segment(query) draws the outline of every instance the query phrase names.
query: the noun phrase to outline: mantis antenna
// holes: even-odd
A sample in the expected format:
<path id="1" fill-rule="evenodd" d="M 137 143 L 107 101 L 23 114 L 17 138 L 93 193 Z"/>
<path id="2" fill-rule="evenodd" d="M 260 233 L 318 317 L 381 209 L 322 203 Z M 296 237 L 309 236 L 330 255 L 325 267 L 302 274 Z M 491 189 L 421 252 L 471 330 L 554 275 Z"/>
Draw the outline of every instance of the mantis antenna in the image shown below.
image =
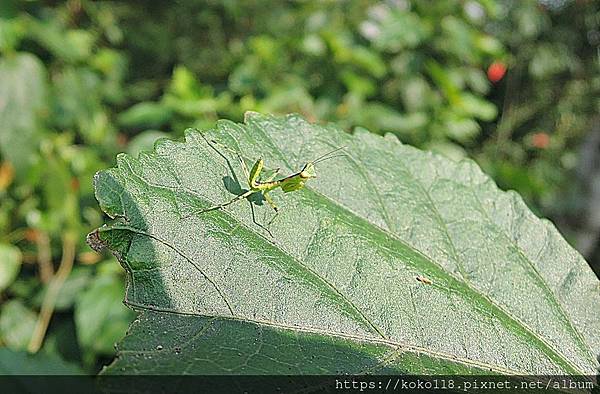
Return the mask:
<path id="1" fill-rule="evenodd" d="M 337 152 L 346 148 L 346 146 L 342 146 L 340 147 L 332 150 L 320 156 L 312 161 L 313 165 L 314 164 L 333 158 L 338 157 L 345 156 L 344 154 L 340 154 L 331 156 L 329 156 L 336 152 Z"/>

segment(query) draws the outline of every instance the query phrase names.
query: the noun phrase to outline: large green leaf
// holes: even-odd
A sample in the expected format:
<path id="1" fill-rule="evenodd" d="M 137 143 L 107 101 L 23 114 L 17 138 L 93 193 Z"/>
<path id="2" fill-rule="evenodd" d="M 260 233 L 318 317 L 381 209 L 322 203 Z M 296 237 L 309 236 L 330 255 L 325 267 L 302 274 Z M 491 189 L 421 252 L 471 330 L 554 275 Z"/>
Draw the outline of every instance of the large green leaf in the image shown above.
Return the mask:
<path id="1" fill-rule="evenodd" d="M 97 174 L 96 193 L 102 209 L 116 220 L 88 236 L 93 247 L 108 246 L 129 272 L 125 303 L 141 312 L 120 346 L 118 357 L 106 373 L 286 373 L 298 374 L 386 372 L 444 373 L 593 374 L 599 365 L 596 358 L 600 350 L 600 285 L 584 260 L 562 238 L 551 223 L 534 217 L 517 194 L 503 192 L 471 161 L 456 162 L 400 144 L 395 137 L 359 132 L 352 136 L 332 127 L 315 126 L 294 115 L 279 119 L 250 113 L 243 126 L 224 120 L 206 134 L 241 152 L 248 162 L 262 156 L 269 167 L 289 172 L 334 147 L 345 146 L 347 155 L 318 164 L 318 176 L 303 190 L 288 194 L 272 193 L 282 211 L 271 227 L 273 238 L 253 222 L 248 201 L 242 201 L 227 210 L 198 214 L 199 209 L 232 199 L 236 178 L 247 188 L 235 156 L 223 150 L 230 165 L 194 131 L 187 132 L 185 143 L 161 140 L 152 153 L 118 157 L 118 167 Z M 270 220 L 269 207 L 257 200 L 255 209 L 258 222 Z"/>

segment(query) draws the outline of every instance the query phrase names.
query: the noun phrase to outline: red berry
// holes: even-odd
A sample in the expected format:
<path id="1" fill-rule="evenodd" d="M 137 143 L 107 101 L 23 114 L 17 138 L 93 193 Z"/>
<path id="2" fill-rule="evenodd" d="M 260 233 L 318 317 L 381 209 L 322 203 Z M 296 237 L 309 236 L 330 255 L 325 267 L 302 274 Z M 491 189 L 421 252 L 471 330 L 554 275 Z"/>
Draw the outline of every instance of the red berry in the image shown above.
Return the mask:
<path id="1" fill-rule="evenodd" d="M 539 132 L 532 135 L 532 137 L 531 142 L 533 146 L 540 149 L 544 149 L 548 147 L 550 143 L 550 137 L 547 133 L 543 132 Z"/>
<path id="2" fill-rule="evenodd" d="M 488 79 L 493 83 L 495 83 L 501 80 L 504 76 L 506 72 L 506 67 L 504 63 L 500 62 L 493 62 L 488 68 L 487 73 Z"/>

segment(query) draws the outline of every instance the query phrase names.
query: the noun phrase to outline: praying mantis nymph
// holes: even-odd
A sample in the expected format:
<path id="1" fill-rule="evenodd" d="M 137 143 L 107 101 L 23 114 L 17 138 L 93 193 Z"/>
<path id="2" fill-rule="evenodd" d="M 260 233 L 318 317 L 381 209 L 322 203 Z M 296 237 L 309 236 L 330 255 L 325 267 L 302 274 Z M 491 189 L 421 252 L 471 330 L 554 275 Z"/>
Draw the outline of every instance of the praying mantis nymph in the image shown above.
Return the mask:
<path id="1" fill-rule="evenodd" d="M 280 172 L 279 168 L 265 180 L 260 180 L 260 176 L 264 166 L 264 162 L 262 158 L 258 158 L 249 171 L 244 160 L 238 152 L 221 144 L 214 140 L 208 140 L 200 131 L 199 133 L 210 147 L 226 160 L 228 159 L 218 150 L 217 146 L 220 146 L 236 155 L 239 161 L 248 184 L 249 189 L 241 193 L 229 201 L 195 212 L 200 214 L 216 210 L 223 209 L 232 204 L 241 200 L 246 199 L 255 194 L 260 194 L 263 198 L 276 213 L 266 226 L 271 225 L 279 213 L 279 209 L 269 194 L 270 192 L 279 188 L 285 193 L 296 191 L 302 189 L 309 180 L 317 177 L 315 167 L 317 163 L 337 157 L 343 156 L 343 154 L 334 155 L 337 152 L 346 148 L 344 146 L 334 149 L 304 164 L 300 170 L 290 175 L 276 179 Z M 265 230 L 273 237 L 269 229 L 256 221 L 254 213 L 254 209 L 251 201 L 249 201 L 252 213 L 253 222 L 257 225 Z"/>

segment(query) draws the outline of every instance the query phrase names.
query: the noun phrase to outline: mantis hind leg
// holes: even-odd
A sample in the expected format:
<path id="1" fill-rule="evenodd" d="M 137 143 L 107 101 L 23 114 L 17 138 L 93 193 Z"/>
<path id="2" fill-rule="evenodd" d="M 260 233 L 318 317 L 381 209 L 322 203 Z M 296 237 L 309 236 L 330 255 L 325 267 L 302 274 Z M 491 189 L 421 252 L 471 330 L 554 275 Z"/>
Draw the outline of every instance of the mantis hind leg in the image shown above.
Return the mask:
<path id="1" fill-rule="evenodd" d="M 269 234 L 271 238 L 274 238 L 273 234 L 271 232 L 268 228 L 268 227 L 263 225 L 257 221 L 256 217 L 253 203 L 250 201 L 248 201 L 250 205 L 251 212 L 253 223 L 264 230 Z"/>
<path id="2" fill-rule="evenodd" d="M 209 207 L 209 208 L 204 209 L 193 212 L 181 218 L 184 219 L 196 214 L 200 214 L 220 209 L 223 209 L 232 204 L 244 198 L 246 198 L 250 196 L 252 194 L 256 192 L 252 190 L 249 190 L 235 197 L 231 200 L 227 202 Z"/>
<path id="3" fill-rule="evenodd" d="M 229 163 L 228 159 L 217 147 L 221 148 L 235 155 L 237 158 L 240 164 L 246 180 L 249 180 L 250 176 L 250 172 L 245 162 L 240 153 L 235 150 L 230 148 L 225 145 L 214 140 L 209 140 L 204 134 L 200 132 L 201 137 L 204 139 L 207 144 L 225 160 Z M 232 172 L 235 178 L 235 173 L 230 165 L 229 167 Z M 236 181 L 239 182 L 236 177 Z"/>

